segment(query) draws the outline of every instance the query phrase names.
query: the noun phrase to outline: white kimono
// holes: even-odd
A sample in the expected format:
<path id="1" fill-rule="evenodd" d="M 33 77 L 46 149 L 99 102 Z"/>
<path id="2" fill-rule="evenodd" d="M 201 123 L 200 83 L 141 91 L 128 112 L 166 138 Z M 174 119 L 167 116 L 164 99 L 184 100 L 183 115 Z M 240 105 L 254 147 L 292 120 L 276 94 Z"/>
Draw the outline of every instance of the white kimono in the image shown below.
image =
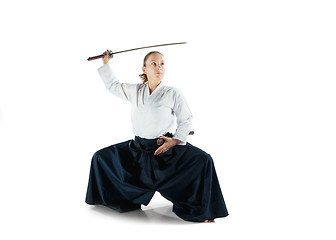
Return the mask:
<path id="1" fill-rule="evenodd" d="M 132 111 L 131 117 L 134 135 L 143 138 L 150 139 L 157 138 L 168 132 L 173 132 L 175 124 L 175 116 L 177 127 L 173 137 L 174 138 L 180 140 L 185 145 L 187 138 L 192 126 L 192 114 L 185 99 L 179 90 L 175 88 L 163 85 L 162 81 L 157 88 L 150 95 L 148 84 L 134 84 L 120 83 L 118 79 L 115 76 L 109 64 L 105 64 L 97 70 L 98 71 L 106 87 L 110 92 L 119 97 L 130 102 Z"/>

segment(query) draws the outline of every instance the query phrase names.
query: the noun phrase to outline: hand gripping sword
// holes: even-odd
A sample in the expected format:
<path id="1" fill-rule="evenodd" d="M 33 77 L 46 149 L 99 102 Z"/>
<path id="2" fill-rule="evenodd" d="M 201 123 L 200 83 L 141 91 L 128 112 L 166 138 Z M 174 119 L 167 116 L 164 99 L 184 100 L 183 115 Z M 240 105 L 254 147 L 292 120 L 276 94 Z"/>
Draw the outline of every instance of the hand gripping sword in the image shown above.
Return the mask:
<path id="1" fill-rule="evenodd" d="M 155 45 L 143 47 L 136 48 L 120 51 L 116 52 L 112 52 L 110 49 L 109 53 L 109 57 L 112 58 L 114 54 L 116 54 L 130 51 L 139 50 L 141 49 L 150 48 L 164 46 L 173 45 L 182 44 L 186 44 L 186 42 L 176 42 L 178 43 L 173 43 L 165 44 Z M 104 54 L 101 55 L 90 57 L 87 59 L 89 61 L 101 58 L 105 57 L 104 56 Z"/>

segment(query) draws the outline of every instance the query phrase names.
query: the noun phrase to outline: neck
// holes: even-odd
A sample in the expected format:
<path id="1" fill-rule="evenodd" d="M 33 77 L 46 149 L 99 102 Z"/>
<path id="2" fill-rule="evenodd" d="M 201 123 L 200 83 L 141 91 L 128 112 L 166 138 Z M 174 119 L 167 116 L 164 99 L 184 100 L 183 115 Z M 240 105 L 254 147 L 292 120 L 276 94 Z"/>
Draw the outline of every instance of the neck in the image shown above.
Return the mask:
<path id="1" fill-rule="evenodd" d="M 149 91 L 150 89 L 150 94 L 158 87 L 161 82 L 161 79 L 160 81 L 152 82 L 153 81 L 148 81 Z"/>

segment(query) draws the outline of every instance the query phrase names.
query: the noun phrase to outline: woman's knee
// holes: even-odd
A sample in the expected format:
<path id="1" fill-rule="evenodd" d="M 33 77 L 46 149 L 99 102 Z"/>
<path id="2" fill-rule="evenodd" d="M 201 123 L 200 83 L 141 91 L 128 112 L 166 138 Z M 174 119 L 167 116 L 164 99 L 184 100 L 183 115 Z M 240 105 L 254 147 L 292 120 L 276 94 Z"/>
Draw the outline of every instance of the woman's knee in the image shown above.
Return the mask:
<path id="1" fill-rule="evenodd" d="M 203 150 L 199 148 L 193 146 L 193 149 L 192 150 L 197 158 L 198 159 L 206 164 L 213 161 L 213 160 L 210 154 L 209 154 Z"/>
<path id="2" fill-rule="evenodd" d="M 106 148 L 102 148 L 104 149 L 101 149 L 97 151 L 93 154 L 92 160 L 92 164 L 99 164 L 102 160 L 103 159 L 102 156 L 103 156 L 105 151 L 106 151 Z"/>

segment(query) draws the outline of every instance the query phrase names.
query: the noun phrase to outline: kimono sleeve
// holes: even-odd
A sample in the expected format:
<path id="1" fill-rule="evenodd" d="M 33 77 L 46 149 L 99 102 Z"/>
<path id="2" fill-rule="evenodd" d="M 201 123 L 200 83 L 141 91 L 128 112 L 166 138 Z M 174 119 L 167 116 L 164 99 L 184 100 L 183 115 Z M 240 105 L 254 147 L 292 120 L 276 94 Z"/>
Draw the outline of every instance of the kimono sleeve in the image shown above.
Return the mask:
<path id="1" fill-rule="evenodd" d="M 97 70 L 104 83 L 107 89 L 114 95 L 122 99 L 126 100 L 131 101 L 132 96 L 136 93 L 137 84 L 133 84 L 121 83 L 119 81 L 114 74 L 109 64 L 105 64 Z"/>
<path id="2" fill-rule="evenodd" d="M 173 111 L 176 117 L 177 128 L 175 133 L 173 137 L 175 139 L 181 140 L 182 142 L 186 142 L 187 138 L 188 135 L 192 127 L 192 122 L 193 116 L 190 110 L 186 100 L 185 98 L 179 90 L 175 89 Z"/>

